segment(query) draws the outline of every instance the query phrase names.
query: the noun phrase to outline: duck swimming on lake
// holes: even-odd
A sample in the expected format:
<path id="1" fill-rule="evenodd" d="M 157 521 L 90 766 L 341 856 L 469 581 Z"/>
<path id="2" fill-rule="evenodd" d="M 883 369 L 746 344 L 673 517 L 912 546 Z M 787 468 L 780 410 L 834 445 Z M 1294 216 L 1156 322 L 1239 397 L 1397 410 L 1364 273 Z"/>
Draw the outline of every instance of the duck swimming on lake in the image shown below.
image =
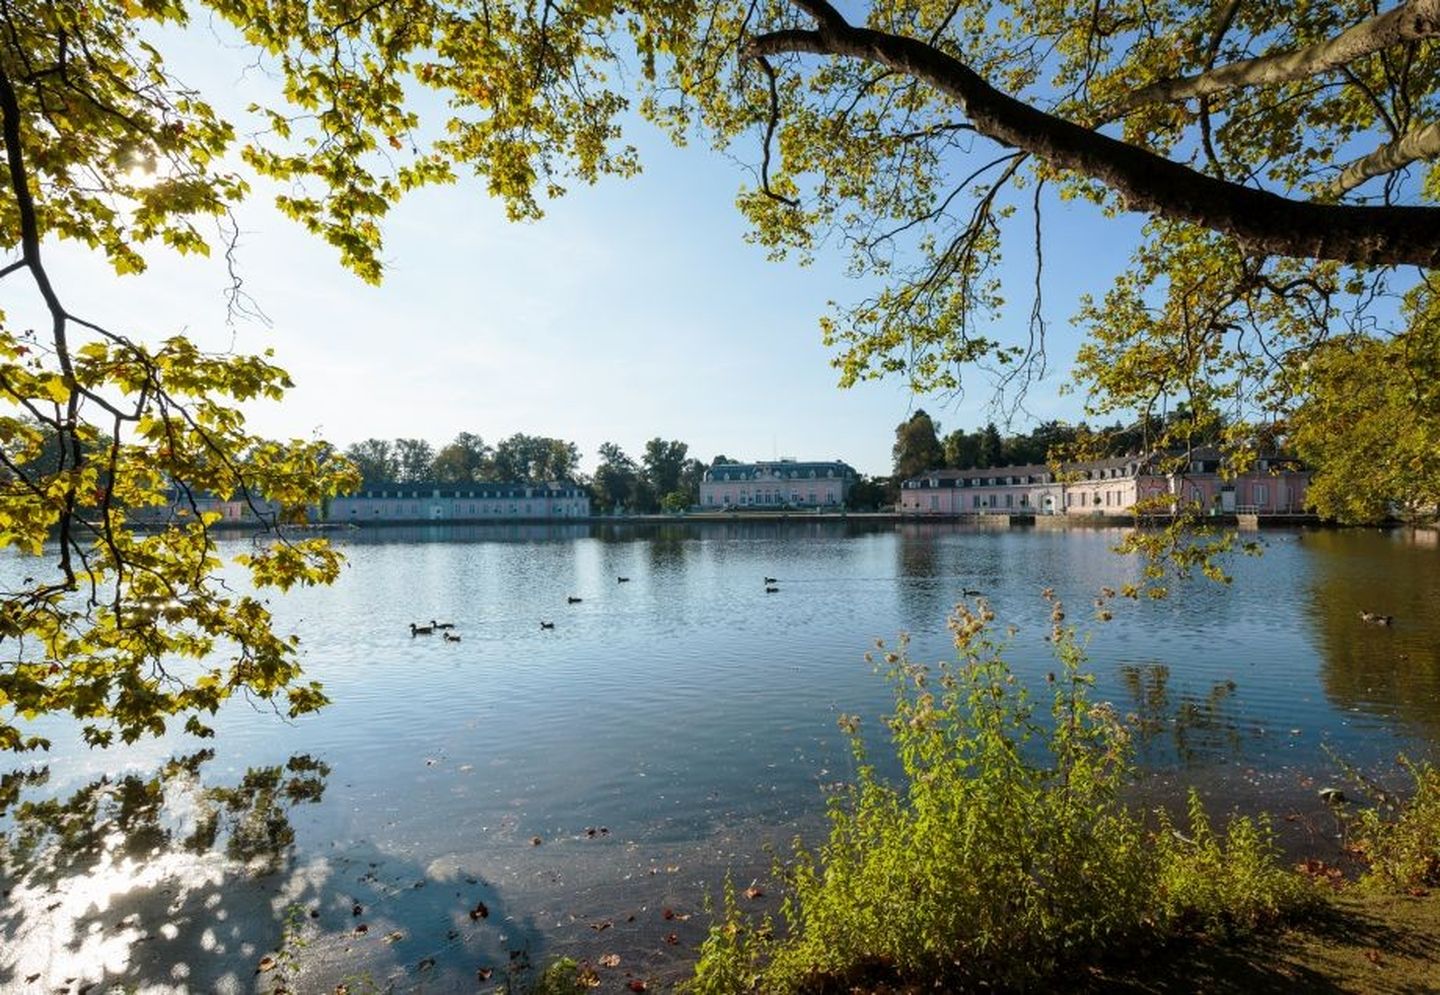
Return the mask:
<path id="1" fill-rule="evenodd" d="M 433 619 L 431 621 L 431 627 L 436 630 L 447 630 L 455 628 L 455 624 L 450 622 L 438 622 Z"/>
<path id="2" fill-rule="evenodd" d="M 1364 622 L 1377 625 L 1388 626 L 1393 622 L 1393 616 L 1380 614 L 1368 611 L 1361 611 L 1359 614 L 1360 619 Z"/>
<path id="3" fill-rule="evenodd" d="M 583 599 L 579 597 L 573 596 L 567 596 L 567 603 L 572 604 L 581 603 Z"/>
<path id="4" fill-rule="evenodd" d="M 411 622 L 410 626 L 412 638 L 419 635 L 426 635 L 433 634 L 435 630 L 434 625 L 426 626 L 421 626 Z"/>
<path id="5" fill-rule="evenodd" d="M 778 593 L 780 589 L 775 586 L 771 586 L 767 585 L 765 588 L 765 593 Z"/>
<path id="6" fill-rule="evenodd" d="M 555 623 L 541 620 L 539 624 L 542 630 L 553 630 L 555 627 Z"/>
<path id="7" fill-rule="evenodd" d="M 617 576 L 617 583 L 625 583 L 630 581 L 630 578 L 627 576 Z"/>
<path id="8" fill-rule="evenodd" d="M 462 637 L 460 635 L 447 632 L 442 633 L 443 637 L 446 642 L 453 642 L 457 643 L 461 641 Z"/>
<path id="9" fill-rule="evenodd" d="M 778 582 L 776 578 L 770 577 L 763 577 L 763 583 L 767 585 L 772 585 Z"/>

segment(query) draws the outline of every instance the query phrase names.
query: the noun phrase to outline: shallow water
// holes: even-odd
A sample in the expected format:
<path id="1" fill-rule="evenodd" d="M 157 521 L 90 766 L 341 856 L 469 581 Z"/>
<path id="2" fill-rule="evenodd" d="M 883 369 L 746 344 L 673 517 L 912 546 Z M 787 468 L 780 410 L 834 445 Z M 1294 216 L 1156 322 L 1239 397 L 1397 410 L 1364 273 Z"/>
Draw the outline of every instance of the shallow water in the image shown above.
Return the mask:
<path id="1" fill-rule="evenodd" d="M 187 774 L 159 784 L 170 804 L 152 820 L 126 816 L 133 854 L 79 859 L 51 881 L 12 873 L 0 911 L 0 990 L 45 990 L 105 981 L 166 990 L 270 990 L 283 973 L 297 991 L 329 991 L 348 974 L 402 989 L 469 990 L 483 967 L 499 980 L 521 950 L 537 961 L 557 953 L 620 953 L 622 966 L 601 973 L 612 990 L 631 972 L 655 981 L 679 971 L 703 931 L 701 900 L 731 868 L 744 887 L 769 864 L 763 845 L 815 827 L 825 785 L 852 773 L 835 717 L 856 712 L 873 731 L 890 693 L 861 657 L 876 639 L 911 633 L 911 658 L 930 661 L 951 655 L 945 617 L 964 589 L 978 589 L 1016 634 L 1007 656 L 1018 673 L 1037 684 L 1055 665 L 1044 640 L 1050 612 L 1039 591 L 1050 586 L 1087 629 L 1098 695 L 1141 719 L 1146 794 L 1166 801 L 1196 783 L 1218 807 L 1268 808 L 1296 815 L 1287 832 L 1318 843 L 1332 832 L 1313 790 L 1343 761 L 1383 772 L 1396 753 L 1426 754 L 1440 735 L 1440 551 L 1404 532 L 1264 532 L 1265 556 L 1233 560 L 1229 587 L 1194 580 L 1164 602 L 1120 603 L 1110 624 L 1087 623 L 1096 590 L 1138 579 L 1138 566 L 1111 553 L 1116 531 L 990 531 L 951 526 L 789 522 L 627 527 L 580 526 L 377 529 L 340 536 L 349 564 L 336 586 L 274 598 L 278 623 L 302 636 L 308 674 L 324 682 L 333 705 L 294 724 L 238 702 L 220 714 L 214 757 L 196 768 L 205 784 L 237 785 L 249 768 L 280 767 L 274 792 L 254 780 L 222 820 L 221 841 L 234 826 L 284 823 L 276 867 L 248 870 L 194 840 L 195 814 L 185 809 Z M 59 729 L 46 780 L 23 796 L 65 798 L 102 775 L 133 771 L 138 782 L 167 758 L 200 748 L 180 737 L 102 753 L 86 751 Z M 291 908 L 299 962 L 255 975 Z M 285 786 L 317 772 L 282 769 L 298 753 L 325 765 L 315 790 L 286 794 Z M 408 622 L 453 620 L 462 642 L 410 636 Z M 1396 615 L 1388 629 L 1360 622 L 1361 609 Z M 34 572 L 24 560 L 4 559 L 0 572 Z"/>

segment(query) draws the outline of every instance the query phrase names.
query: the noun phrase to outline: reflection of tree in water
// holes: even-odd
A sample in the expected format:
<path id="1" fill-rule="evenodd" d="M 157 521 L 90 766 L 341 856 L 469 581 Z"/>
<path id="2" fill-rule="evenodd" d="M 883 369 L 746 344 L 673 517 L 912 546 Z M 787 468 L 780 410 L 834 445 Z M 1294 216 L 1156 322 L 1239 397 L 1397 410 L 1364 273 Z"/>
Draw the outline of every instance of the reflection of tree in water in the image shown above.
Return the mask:
<path id="1" fill-rule="evenodd" d="M 1130 699 L 1130 719 L 1135 730 L 1138 753 L 1150 764 L 1163 762 L 1166 749 L 1173 750 L 1173 760 L 1188 765 L 1240 752 L 1242 747 L 1240 723 L 1234 707 L 1235 681 L 1216 681 L 1203 696 L 1173 691 L 1169 667 L 1162 663 L 1122 665 L 1119 670 L 1122 685 Z"/>
<path id="2" fill-rule="evenodd" d="M 0 777 L 0 990 L 164 990 L 297 992 L 334 991 L 340 982 L 355 990 L 461 990 L 476 977 L 477 964 L 492 966 L 496 979 L 516 974 L 540 935 L 532 916 L 514 911 L 481 869 L 455 861 L 442 868 L 358 840 L 330 853 L 295 856 L 293 819 L 299 806 L 322 801 L 331 769 L 311 756 L 297 755 L 280 765 L 251 767 L 236 781 L 220 786 L 203 784 L 202 773 L 214 754 L 203 751 L 170 760 L 153 772 L 105 775 L 57 798 L 44 767 Z"/>
<path id="3" fill-rule="evenodd" d="M 1433 741 L 1440 733 L 1440 624 L 1440 559 L 1434 549 L 1410 542 L 1411 534 L 1403 532 L 1382 535 L 1371 532 L 1306 532 L 1302 543 L 1310 565 L 1313 626 L 1321 647 L 1320 676 L 1324 692 L 1335 707 L 1399 719 L 1415 727 Z M 1393 625 L 1381 626 L 1361 621 L 1361 611 L 1395 616 Z"/>
<path id="4" fill-rule="evenodd" d="M 64 798 L 20 800 L 26 788 L 42 788 L 48 781 L 48 769 L 19 772 L 0 777 L 0 819 L 9 815 L 10 830 L 0 835 L 0 862 L 13 872 L 59 875 L 77 872 L 107 856 L 149 857 L 176 848 L 199 854 L 221 845 L 229 858 L 265 869 L 274 869 L 295 838 L 288 814 L 296 804 L 317 802 L 322 798 L 330 767 L 308 755 L 293 756 L 283 765 L 249 768 L 236 786 L 208 787 L 200 783 L 201 767 L 215 756 L 211 750 L 204 750 L 168 761 L 152 774 L 103 775 Z"/>

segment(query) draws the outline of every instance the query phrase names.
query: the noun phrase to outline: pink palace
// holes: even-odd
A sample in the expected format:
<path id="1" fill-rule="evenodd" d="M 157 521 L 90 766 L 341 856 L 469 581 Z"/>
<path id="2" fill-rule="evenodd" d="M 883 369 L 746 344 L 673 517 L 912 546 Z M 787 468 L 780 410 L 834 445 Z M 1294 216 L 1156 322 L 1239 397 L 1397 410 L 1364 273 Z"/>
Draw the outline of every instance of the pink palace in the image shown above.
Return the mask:
<path id="1" fill-rule="evenodd" d="M 1012 466 L 965 470 L 934 470 L 902 482 L 898 511 L 907 514 L 944 514 L 1129 515 L 1139 501 L 1166 495 L 1214 514 L 1302 514 L 1305 510 L 1305 497 L 1310 475 L 1296 460 L 1272 456 L 1259 458 L 1245 474 L 1221 476 L 1221 454 L 1215 449 L 1192 452 L 1188 466 L 1160 469 L 1161 455 L 1127 456 L 1065 465 L 1059 477 L 1049 465 Z"/>

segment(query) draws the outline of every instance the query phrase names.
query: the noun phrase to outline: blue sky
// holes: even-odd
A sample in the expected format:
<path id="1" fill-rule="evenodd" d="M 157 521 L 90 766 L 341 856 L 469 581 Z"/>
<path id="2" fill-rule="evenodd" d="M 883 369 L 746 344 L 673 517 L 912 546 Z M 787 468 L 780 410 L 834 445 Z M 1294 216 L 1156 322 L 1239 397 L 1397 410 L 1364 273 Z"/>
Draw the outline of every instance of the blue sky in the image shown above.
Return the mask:
<path id="1" fill-rule="evenodd" d="M 573 189 L 538 223 L 513 225 L 476 179 L 415 194 L 392 213 L 385 227 L 387 278 L 380 288 L 369 287 L 341 268 L 333 251 L 275 212 L 261 192 L 245 207 L 240 263 L 247 289 L 272 322 L 226 324 L 222 263 L 151 253 L 151 271 L 140 277 L 115 278 L 101 259 L 63 243 L 50 248 L 52 273 L 76 310 L 148 339 L 183 331 L 208 347 L 255 351 L 270 347 L 298 384 L 283 403 L 247 408 L 252 430 L 283 437 L 320 435 L 343 446 L 368 437 L 418 436 L 440 445 L 462 430 L 492 442 L 517 431 L 576 441 L 589 470 L 600 442 L 615 441 L 635 456 L 652 436 L 685 440 L 698 458 L 844 458 L 866 473 L 888 473 L 894 426 L 922 406 L 948 428 L 975 428 L 990 417 L 991 390 L 978 376 L 963 399 L 915 397 L 897 380 L 839 389 L 816 323 L 829 300 L 852 301 L 863 289 L 845 277 L 841 259 L 823 257 L 812 267 L 767 262 L 761 249 L 743 242 L 744 224 L 733 202 L 744 171 L 698 143 L 681 150 L 638 121 L 626 137 L 640 148 L 646 171 L 638 178 Z M 1046 314 L 1050 327 L 1050 376 L 1031 390 L 1026 406 L 1037 417 L 1080 417 L 1079 398 L 1057 398 L 1078 338 L 1068 321 L 1083 290 L 1104 291 L 1132 248 L 1139 218 L 1105 219 L 1087 205 L 1050 203 L 1045 218 Z M 225 110 L 228 99 L 242 106 L 264 82 L 244 72 L 247 54 L 216 45 L 203 28 L 169 57 L 176 72 Z M 1017 245 L 1005 276 L 1013 302 L 995 330 L 999 337 L 1022 337 L 1029 312 L 1033 257 Z M 977 141 L 976 159 L 993 148 Z"/>

